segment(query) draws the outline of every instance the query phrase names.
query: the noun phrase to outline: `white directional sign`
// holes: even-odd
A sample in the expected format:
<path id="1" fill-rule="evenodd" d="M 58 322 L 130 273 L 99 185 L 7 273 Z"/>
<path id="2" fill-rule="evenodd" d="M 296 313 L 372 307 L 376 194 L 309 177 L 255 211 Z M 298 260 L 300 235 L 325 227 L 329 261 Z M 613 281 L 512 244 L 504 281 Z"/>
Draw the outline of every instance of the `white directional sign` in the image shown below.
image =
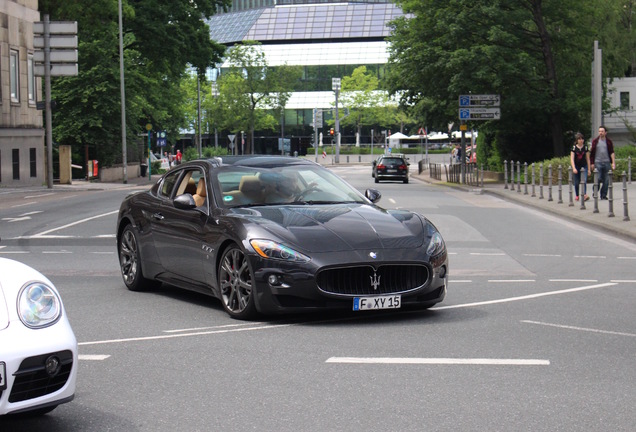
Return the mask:
<path id="1" fill-rule="evenodd" d="M 459 108 L 459 116 L 460 120 L 500 120 L 501 112 L 500 108 Z"/>
<path id="2" fill-rule="evenodd" d="M 49 34 L 77 34 L 78 28 L 76 21 L 50 21 L 49 24 Z M 33 25 L 33 34 L 44 34 L 44 22 L 35 22 Z"/>
<path id="3" fill-rule="evenodd" d="M 50 68 L 50 72 L 51 76 L 74 76 L 78 75 L 78 63 L 51 63 Z M 34 64 L 34 76 L 45 76 L 45 65 L 41 64 Z"/>
<path id="4" fill-rule="evenodd" d="M 51 34 L 49 40 L 50 38 L 50 48 L 53 49 L 61 48 L 64 49 L 76 49 L 78 44 L 78 40 L 77 35 L 59 35 Z M 44 36 L 40 35 L 36 35 L 33 39 L 34 48 L 44 49 Z"/>
<path id="5" fill-rule="evenodd" d="M 77 63 L 78 59 L 78 51 L 74 49 L 60 49 L 58 50 L 51 50 L 50 55 L 50 61 L 54 63 Z M 39 50 L 35 50 L 33 55 L 34 63 L 45 63 L 44 51 Z"/>
<path id="6" fill-rule="evenodd" d="M 492 94 L 482 95 L 469 95 L 459 95 L 459 107 L 492 107 L 500 105 L 500 96 Z"/>

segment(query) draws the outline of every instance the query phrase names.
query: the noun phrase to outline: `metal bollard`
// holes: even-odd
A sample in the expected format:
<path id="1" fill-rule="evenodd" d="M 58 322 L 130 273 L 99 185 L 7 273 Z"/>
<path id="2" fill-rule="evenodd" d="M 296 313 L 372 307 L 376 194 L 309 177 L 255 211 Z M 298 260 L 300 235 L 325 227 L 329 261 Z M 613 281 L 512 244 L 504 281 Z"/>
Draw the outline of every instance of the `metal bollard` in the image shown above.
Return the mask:
<path id="1" fill-rule="evenodd" d="M 628 204 L 627 183 L 627 176 L 625 171 L 622 172 L 623 194 L 623 198 L 624 216 L 623 221 L 628 221 L 630 220 L 628 212 Z"/>
<path id="2" fill-rule="evenodd" d="M 574 206 L 573 197 L 573 186 L 572 181 L 573 183 L 573 175 L 572 168 L 570 165 L 568 168 L 568 177 L 569 197 L 569 205 L 567 206 Z"/>
<path id="3" fill-rule="evenodd" d="M 514 192 L 515 188 L 514 184 L 515 182 L 514 169 L 514 161 L 510 161 L 510 190 Z"/>
<path id="4" fill-rule="evenodd" d="M 539 188 L 540 192 L 539 199 L 543 199 L 544 198 L 543 193 L 543 163 L 540 163 L 539 168 Z"/>
<path id="5" fill-rule="evenodd" d="M 613 171 L 610 169 L 608 173 L 608 194 L 609 208 L 609 212 L 608 217 L 613 217 L 615 216 L 613 208 Z"/>
<path id="6" fill-rule="evenodd" d="M 520 183 L 521 177 L 521 168 L 520 161 L 517 161 L 517 192 L 520 193 L 521 191 Z"/>
<path id="7" fill-rule="evenodd" d="M 628 181 L 630 185 L 632 182 L 631 177 L 632 179 L 631 168 L 631 156 L 628 156 Z"/>
<path id="8" fill-rule="evenodd" d="M 599 189 L 598 174 L 598 170 L 595 168 L 593 171 L 594 175 L 593 192 L 594 208 L 593 213 L 599 213 L 598 202 L 598 193 Z"/>
<path id="9" fill-rule="evenodd" d="M 548 168 L 548 197 L 549 195 L 548 201 L 553 201 L 552 190 L 552 164 L 550 164 Z"/>
<path id="10" fill-rule="evenodd" d="M 532 163 L 532 192 L 531 197 L 535 197 L 536 196 L 535 191 L 535 163 Z"/>
<path id="11" fill-rule="evenodd" d="M 586 209 L 585 202 L 585 197 L 584 199 L 585 194 L 583 193 L 585 186 L 584 180 L 584 176 L 580 174 L 579 192 L 580 210 L 584 210 Z"/>
<path id="12" fill-rule="evenodd" d="M 481 165 L 481 186 L 483 189 L 484 185 L 484 173 L 483 162 Z"/>
<path id="13" fill-rule="evenodd" d="M 563 203 L 562 194 L 562 165 L 559 165 L 558 168 L 558 202 L 559 204 Z"/>
<path id="14" fill-rule="evenodd" d="M 528 195 L 528 166 L 527 162 L 524 162 L 524 195 Z"/>
<path id="15" fill-rule="evenodd" d="M 508 189 L 508 175 L 507 160 L 504 160 L 503 165 L 504 163 L 504 189 Z"/>

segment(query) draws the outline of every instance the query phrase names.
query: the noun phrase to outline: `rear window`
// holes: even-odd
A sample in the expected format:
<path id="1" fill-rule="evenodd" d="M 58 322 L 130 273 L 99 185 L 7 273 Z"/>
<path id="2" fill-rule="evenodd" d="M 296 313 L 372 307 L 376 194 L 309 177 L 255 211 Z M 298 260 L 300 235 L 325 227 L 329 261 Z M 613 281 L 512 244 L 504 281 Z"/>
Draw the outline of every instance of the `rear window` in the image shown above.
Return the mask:
<path id="1" fill-rule="evenodd" d="M 384 164 L 402 164 L 404 163 L 403 159 L 399 158 L 383 158 L 380 162 Z"/>

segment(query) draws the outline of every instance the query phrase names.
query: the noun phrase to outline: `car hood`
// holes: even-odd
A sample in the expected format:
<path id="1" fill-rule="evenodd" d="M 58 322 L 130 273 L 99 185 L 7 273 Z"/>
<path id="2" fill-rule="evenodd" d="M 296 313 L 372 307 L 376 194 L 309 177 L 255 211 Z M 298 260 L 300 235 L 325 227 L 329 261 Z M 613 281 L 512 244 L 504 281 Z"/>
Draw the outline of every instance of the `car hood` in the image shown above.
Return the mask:
<path id="1" fill-rule="evenodd" d="M 378 250 L 383 249 L 414 248 L 421 247 L 427 234 L 424 222 L 417 214 L 408 211 L 386 210 L 375 206 L 356 204 L 333 205 L 279 206 L 233 209 L 233 215 L 244 218 L 269 232 L 271 239 L 283 242 L 289 245 L 308 252 L 329 252 L 368 249 Z"/>

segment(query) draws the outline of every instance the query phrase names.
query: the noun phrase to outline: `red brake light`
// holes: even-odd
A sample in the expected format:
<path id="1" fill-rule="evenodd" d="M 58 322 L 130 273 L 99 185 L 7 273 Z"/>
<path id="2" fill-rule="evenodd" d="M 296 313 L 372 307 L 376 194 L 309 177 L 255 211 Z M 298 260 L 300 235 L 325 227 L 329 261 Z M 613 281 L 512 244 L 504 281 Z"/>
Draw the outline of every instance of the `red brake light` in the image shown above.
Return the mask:
<path id="1" fill-rule="evenodd" d="M 403 164 L 399 166 L 399 169 L 407 169 L 407 166 L 404 164 Z"/>
<path id="2" fill-rule="evenodd" d="M 377 165 L 377 168 L 380 169 L 384 169 L 385 167 L 385 165 L 380 163 L 380 164 Z"/>

